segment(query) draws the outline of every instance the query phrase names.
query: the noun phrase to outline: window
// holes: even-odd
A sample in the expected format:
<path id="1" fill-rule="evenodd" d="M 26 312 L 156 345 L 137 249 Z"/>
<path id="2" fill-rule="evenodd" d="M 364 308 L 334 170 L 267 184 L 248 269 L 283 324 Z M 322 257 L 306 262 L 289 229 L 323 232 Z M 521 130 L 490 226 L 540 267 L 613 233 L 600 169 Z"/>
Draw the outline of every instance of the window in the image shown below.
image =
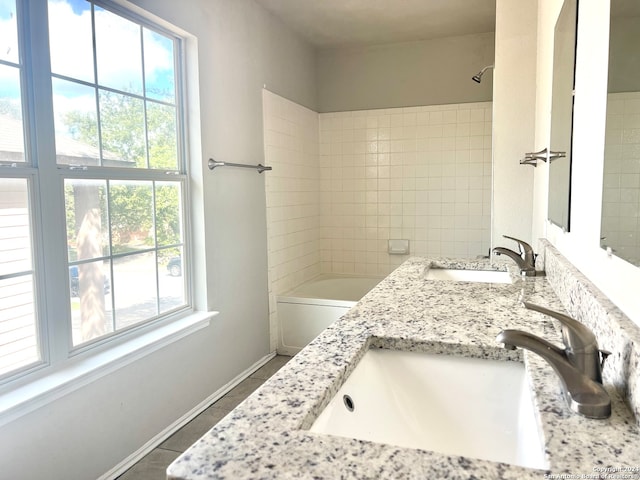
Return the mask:
<path id="1" fill-rule="evenodd" d="M 187 180 L 183 146 L 184 126 L 181 99 L 181 40 L 177 36 L 109 3 L 76 0 L 3 0 L 0 4 L 0 377 L 5 379 L 34 366 L 62 361 L 76 351 L 114 340 L 143 325 L 150 325 L 191 309 L 184 262 L 186 252 Z M 48 38 L 36 27 L 46 19 Z"/>

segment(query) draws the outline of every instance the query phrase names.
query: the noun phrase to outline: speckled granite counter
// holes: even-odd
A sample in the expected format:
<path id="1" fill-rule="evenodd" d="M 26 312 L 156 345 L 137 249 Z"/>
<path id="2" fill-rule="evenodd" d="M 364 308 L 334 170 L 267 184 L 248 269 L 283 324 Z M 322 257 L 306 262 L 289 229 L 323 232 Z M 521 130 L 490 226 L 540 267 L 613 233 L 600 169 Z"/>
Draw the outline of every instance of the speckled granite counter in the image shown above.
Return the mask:
<path id="1" fill-rule="evenodd" d="M 385 279 L 343 318 L 330 327 L 173 463 L 168 469 L 169 479 L 376 479 L 461 478 L 539 479 L 555 475 L 570 474 L 580 478 L 603 478 L 607 469 L 631 469 L 632 478 L 640 478 L 640 435 L 634 418 L 617 387 L 606 385 L 612 397 L 612 417 L 606 420 L 588 420 L 569 411 L 562 396 L 559 382 L 551 368 L 540 358 L 527 352 L 503 350 L 494 339 L 503 328 L 519 328 L 560 344 L 560 334 L 554 322 L 537 313 L 526 310 L 519 303 L 519 297 L 561 311 L 563 306 L 546 277 L 522 278 L 514 274 L 514 284 L 487 284 L 426 280 L 423 274 L 432 261 L 413 257 Z M 532 394 L 539 411 L 550 467 L 549 471 L 534 470 L 506 464 L 313 433 L 307 430 L 367 349 L 372 347 L 412 350 L 491 358 L 524 359 L 531 379 Z M 449 261 L 439 260 L 441 266 L 452 265 Z M 465 265 L 478 268 L 478 262 Z"/>

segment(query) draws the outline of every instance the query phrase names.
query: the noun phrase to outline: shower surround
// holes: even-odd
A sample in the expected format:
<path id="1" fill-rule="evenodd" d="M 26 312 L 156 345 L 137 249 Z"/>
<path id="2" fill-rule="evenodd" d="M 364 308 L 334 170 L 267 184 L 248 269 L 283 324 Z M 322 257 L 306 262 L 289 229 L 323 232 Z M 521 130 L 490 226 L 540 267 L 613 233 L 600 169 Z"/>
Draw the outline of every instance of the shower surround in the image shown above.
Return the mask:
<path id="1" fill-rule="evenodd" d="M 265 162 L 274 169 L 266 174 L 267 218 L 270 300 L 271 310 L 275 309 L 274 297 L 321 273 L 337 273 L 386 275 L 407 259 L 406 255 L 389 255 L 386 248 L 388 239 L 409 239 L 411 255 L 469 258 L 488 254 L 490 246 L 492 152 L 491 148 L 492 104 L 487 102 L 325 113 L 317 113 L 264 89 L 263 93 Z"/>
<path id="2" fill-rule="evenodd" d="M 336 273 L 388 274 L 407 257 L 387 254 L 387 239 L 409 239 L 411 255 L 471 258 L 488 253 L 490 241 L 491 177 L 491 103 L 461 104 L 320 114 L 320 134 L 321 270 Z"/>

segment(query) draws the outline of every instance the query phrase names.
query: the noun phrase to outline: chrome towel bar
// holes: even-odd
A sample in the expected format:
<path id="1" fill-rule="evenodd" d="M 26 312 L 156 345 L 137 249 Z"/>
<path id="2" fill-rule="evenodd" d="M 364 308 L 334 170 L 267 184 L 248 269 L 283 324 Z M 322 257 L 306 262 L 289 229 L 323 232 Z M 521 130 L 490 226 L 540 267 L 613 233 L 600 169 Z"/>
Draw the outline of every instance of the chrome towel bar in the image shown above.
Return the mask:
<path id="1" fill-rule="evenodd" d="M 525 153 L 525 157 L 520 160 L 520 164 L 533 165 L 531 166 L 536 167 L 539 160 L 545 162 L 551 162 L 557 159 L 566 157 L 566 152 L 560 151 L 554 151 L 548 150 L 545 148 L 537 152 L 531 152 Z"/>
<path id="2" fill-rule="evenodd" d="M 245 168 L 249 168 L 258 170 L 258 173 L 262 173 L 264 171 L 268 171 L 273 169 L 269 166 L 263 166 L 262 164 L 254 165 L 241 164 L 235 163 L 215 161 L 212 157 L 208 162 L 208 166 L 211 171 L 217 167 L 229 166 Z"/>

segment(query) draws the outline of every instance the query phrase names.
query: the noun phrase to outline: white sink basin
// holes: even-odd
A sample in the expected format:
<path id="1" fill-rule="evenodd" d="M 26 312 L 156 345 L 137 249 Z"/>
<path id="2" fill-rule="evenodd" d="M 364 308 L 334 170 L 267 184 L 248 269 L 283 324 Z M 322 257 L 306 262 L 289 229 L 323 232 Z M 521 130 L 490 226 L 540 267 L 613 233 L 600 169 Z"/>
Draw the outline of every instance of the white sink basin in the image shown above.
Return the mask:
<path id="1" fill-rule="evenodd" d="M 538 429 L 533 404 L 527 384 L 524 365 L 520 363 L 391 350 L 373 349 L 367 352 L 335 396 L 309 429 L 314 432 L 438 452 L 450 455 L 458 455 L 540 469 L 548 468 L 544 453 L 542 435 Z"/>
<path id="2" fill-rule="evenodd" d="M 430 267 L 426 273 L 426 278 L 429 280 L 441 280 L 458 281 L 471 282 L 494 283 L 512 283 L 511 275 L 507 271 L 485 270 L 472 270 L 458 269 L 438 268 Z"/>

